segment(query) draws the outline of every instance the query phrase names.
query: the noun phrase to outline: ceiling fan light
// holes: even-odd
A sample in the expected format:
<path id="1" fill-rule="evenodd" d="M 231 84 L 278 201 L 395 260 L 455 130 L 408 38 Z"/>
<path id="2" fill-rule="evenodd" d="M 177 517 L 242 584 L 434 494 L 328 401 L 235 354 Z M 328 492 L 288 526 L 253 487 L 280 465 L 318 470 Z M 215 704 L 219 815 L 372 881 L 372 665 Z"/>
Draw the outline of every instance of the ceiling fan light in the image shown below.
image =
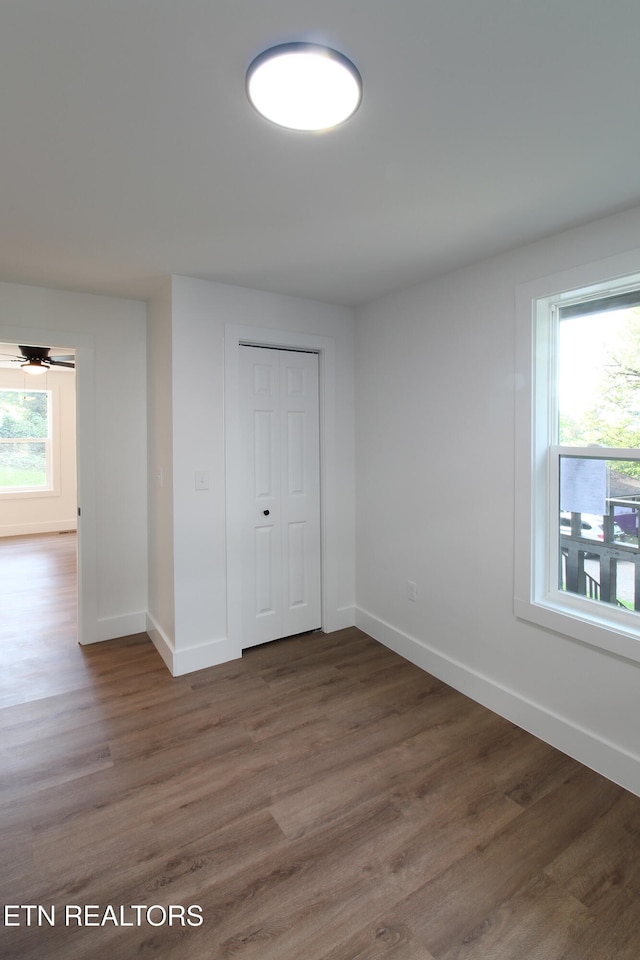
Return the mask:
<path id="1" fill-rule="evenodd" d="M 49 366 L 45 364 L 38 358 L 32 358 L 32 359 L 20 365 L 23 371 L 32 375 L 36 375 L 45 373 L 49 370 Z"/>
<path id="2" fill-rule="evenodd" d="M 248 98 L 256 110 L 267 119 L 278 125 L 291 129 L 306 131 L 327 130 L 339 125 L 352 116 L 359 107 L 362 97 L 362 82 L 359 72 L 352 62 L 336 51 L 320 45 L 300 42 L 284 44 L 266 50 L 252 61 L 247 72 L 246 86 Z"/>

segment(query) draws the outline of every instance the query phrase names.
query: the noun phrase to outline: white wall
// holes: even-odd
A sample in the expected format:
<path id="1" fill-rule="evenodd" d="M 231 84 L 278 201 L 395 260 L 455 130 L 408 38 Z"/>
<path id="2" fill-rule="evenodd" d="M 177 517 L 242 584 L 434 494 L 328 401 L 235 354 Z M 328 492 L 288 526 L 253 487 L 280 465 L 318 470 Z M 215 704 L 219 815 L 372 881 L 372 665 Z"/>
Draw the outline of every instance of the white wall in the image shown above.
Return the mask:
<path id="1" fill-rule="evenodd" d="M 146 436 L 146 304 L 138 302 L 0 282 L 0 341 L 76 348 L 77 357 L 79 500 L 82 509 L 81 530 L 81 641 L 92 642 L 144 630 L 147 603 Z"/>
<path id="2" fill-rule="evenodd" d="M 148 606 L 147 631 L 159 648 L 175 648 L 175 636 L 173 518 L 173 465 L 172 314 L 172 282 L 168 277 L 166 282 L 149 304 L 148 323 L 148 514 L 149 521 L 148 542 Z"/>
<path id="3" fill-rule="evenodd" d="M 640 749 L 636 732 L 640 725 L 640 666 L 515 619 L 513 611 L 514 503 L 514 373 L 515 290 L 518 284 L 639 247 L 640 208 L 593 223 L 388 297 L 356 311 L 357 623 L 370 633 L 461 690 L 640 794 Z M 407 580 L 417 582 L 417 603 L 407 600 Z"/>
<path id="4" fill-rule="evenodd" d="M 52 391 L 53 414 L 52 421 L 52 453 L 55 475 L 55 489 L 50 492 L 5 495 L 0 497 L 0 537 L 4 537 L 72 530 L 76 529 L 77 518 L 75 445 L 76 441 L 75 400 L 75 378 L 72 371 L 49 370 L 45 375 L 33 378 L 17 369 L 0 369 L 0 387 L 7 389 L 44 389 Z"/>
<path id="5" fill-rule="evenodd" d="M 217 283 L 174 277 L 172 288 L 172 327 L 173 563 L 173 584 L 167 567 L 161 570 L 153 558 L 150 567 L 159 571 L 155 592 L 173 590 L 175 621 L 172 625 L 169 611 L 153 616 L 150 633 L 173 673 L 181 673 L 240 656 L 240 649 L 228 636 L 225 459 L 225 335 L 231 327 L 242 326 L 329 339 L 335 343 L 335 383 L 332 387 L 336 416 L 336 460 L 334 484 L 338 491 L 331 509 L 330 523 L 333 539 L 335 594 L 331 616 L 332 625 L 352 623 L 355 591 L 353 419 L 353 313 L 349 309 L 329 306 L 313 301 L 275 295 Z M 209 473 L 209 490 L 195 490 L 194 473 L 203 469 Z M 151 326 L 162 325 L 160 304 L 151 312 Z"/>

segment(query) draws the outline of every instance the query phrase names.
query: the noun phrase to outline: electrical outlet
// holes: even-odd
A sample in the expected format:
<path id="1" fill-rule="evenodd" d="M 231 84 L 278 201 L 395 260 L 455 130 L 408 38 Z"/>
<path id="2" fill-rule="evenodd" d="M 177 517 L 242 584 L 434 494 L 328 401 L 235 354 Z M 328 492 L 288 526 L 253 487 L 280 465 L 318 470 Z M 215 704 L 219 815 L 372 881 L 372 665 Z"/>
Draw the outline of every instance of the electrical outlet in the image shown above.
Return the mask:
<path id="1" fill-rule="evenodd" d="M 416 582 L 409 580 L 407 583 L 407 595 L 409 600 L 413 601 L 417 601 L 417 589 Z"/>

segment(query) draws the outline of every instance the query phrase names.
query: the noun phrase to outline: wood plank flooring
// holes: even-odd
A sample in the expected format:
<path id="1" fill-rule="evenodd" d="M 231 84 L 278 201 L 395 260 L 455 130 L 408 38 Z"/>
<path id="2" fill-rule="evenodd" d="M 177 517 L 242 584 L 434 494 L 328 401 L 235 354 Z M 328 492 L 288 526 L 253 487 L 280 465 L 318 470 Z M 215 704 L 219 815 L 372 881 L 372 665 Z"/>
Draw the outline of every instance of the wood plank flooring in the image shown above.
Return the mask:
<path id="1" fill-rule="evenodd" d="M 0 646 L 3 658 L 3 666 L 0 672 L 0 707 L 37 697 L 40 690 L 44 696 L 85 684 L 83 663 L 77 659 L 77 591 L 76 534 L 72 533 L 0 538 Z"/>
<path id="2" fill-rule="evenodd" d="M 18 575 L 18 558 L 8 575 L 0 541 L 0 600 L 2 612 L 0 859 L 2 905 L 14 905 L 0 929 L 0 956 L 17 960 L 86 960 L 145 958 L 199 960 L 636 960 L 640 955 L 640 800 L 415 668 L 354 628 L 330 635 L 312 634 L 253 648 L 242 660 L 172 679 L 145 634 L 82 649 L 74 641 L 72 592 L 66 583 L 74 566 L 60 537 L 58 559 L 39 560 L 29 586 Z M 19 905 L 43 905 L 55 923 L 28 911 Z M 23 559 L 45 548 L 13 542 Z M 78 925 L 77 912 L 89 906 L 93 925 Z M 60 601 L 40 614 L 48 591 Z"/>

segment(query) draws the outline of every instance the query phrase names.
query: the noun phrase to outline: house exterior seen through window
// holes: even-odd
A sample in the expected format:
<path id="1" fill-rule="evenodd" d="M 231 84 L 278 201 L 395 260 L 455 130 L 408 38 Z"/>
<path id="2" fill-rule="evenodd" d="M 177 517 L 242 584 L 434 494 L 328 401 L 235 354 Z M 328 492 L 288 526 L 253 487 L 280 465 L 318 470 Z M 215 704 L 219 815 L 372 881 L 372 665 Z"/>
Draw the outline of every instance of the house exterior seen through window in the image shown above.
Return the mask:
<path id="1" fill-rule="evenodd" d="M 564 286 L 563 275 L 519 287 L 517 344 L 519 381 L 522 385 L 516 409 L 516 561 L 515 614 L 558 632 L 640 661 L 640 274 L 571 287 Z"/>
<path id="2" fill-rule="evenodd" d="M 22 390 L 1 388 L 0 393 L 0 494 L 39 491 L 51 489 L 51 396 L 48 390 Z"/>

